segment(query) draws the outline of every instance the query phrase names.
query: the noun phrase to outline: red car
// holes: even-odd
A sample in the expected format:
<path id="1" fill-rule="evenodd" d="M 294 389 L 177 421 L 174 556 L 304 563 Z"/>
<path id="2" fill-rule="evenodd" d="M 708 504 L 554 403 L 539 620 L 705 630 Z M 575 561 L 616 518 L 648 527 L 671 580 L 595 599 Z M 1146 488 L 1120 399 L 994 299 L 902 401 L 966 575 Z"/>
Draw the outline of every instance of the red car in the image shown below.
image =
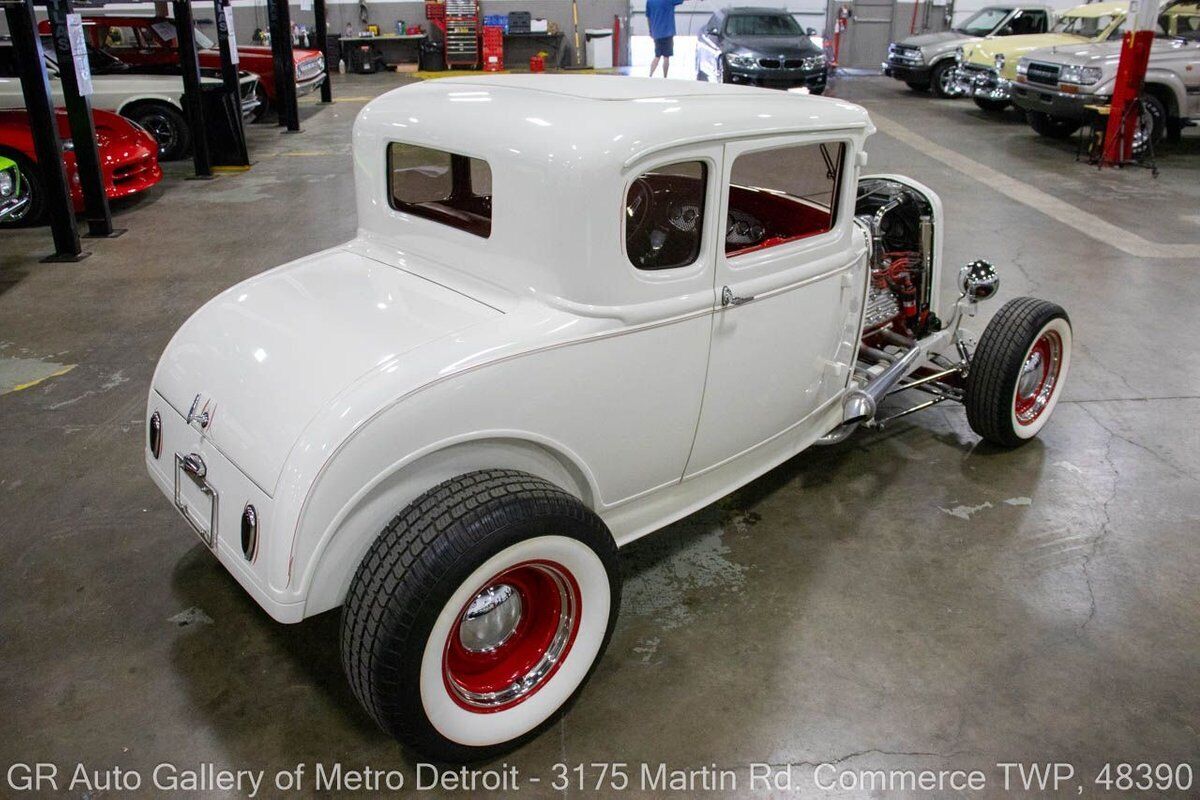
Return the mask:
<path id="1" fill-rule="evenodd" d="M 93 110 L 102 173 L 107 196 L 112 201 L 142 192 L 158 183 L 163 178 L 157 155 L 158 147 L 154 138 L 145 130 L 125 118 L 107 111 Z M 45 185 L 39 169 L 27 112 L 22 109 L 0 110 L 0 154 L 14 161 L 21 174 L 21 192 L 28 192 L 31 200 L 24 208 L 0 223 L 4 227 L 38 224 L 45 213 Z M 77 171 L 67 113 L 63 108 L 55 112 L 64 147 L 64 161 L 73 204 L 77 213 L 84 210 L 84 201 Z"/>
<path id="2" fill-rule="evenodd" d="M 88 43 L 94 49 L 109 54 L 136 72 L 156 72 L 177 73 L 179 69 L 176 32 L 173 20 L 163 17 L 100 15 L 83 16 L 83 24 Z M 260 105 L 255 114 L 255 119 L 260 118 L 275 101 L 274 63 L 270 47 L 238 45 L 239 69 L 256 73 L 260 78 L 258 89 Z M 326 77 L 324 56 L 317 50 L 293 48 L 297 94 L 304 95 L 319 89 Z M 219 70 L 222 64 L 217 43 L 196 29 L 195 33 L 199 64 L 204 70 Z M 50 31 L 48 20 L 39 24 L 40 32 L 47 35 Z"/>

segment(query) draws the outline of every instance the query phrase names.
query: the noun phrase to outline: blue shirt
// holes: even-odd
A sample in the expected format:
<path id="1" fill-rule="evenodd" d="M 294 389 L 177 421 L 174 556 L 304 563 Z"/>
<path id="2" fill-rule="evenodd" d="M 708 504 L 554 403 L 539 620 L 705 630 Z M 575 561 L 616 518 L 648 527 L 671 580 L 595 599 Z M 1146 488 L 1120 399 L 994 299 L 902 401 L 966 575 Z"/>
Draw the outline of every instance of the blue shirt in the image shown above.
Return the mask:
<path id="1" fill-rule="evenodd" d="M 646 0 L 646 12 L 651 37 L 655 39 L 667 38 L 676 36 L 674 7 L 682 4 L 683 0 Z"/>

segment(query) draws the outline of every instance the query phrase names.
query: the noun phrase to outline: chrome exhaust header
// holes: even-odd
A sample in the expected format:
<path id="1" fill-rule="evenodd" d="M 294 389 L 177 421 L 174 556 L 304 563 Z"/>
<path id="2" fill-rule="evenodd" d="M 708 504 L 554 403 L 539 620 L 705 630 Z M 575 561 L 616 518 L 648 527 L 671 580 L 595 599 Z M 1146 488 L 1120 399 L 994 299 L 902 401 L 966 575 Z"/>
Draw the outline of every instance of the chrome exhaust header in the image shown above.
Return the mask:
<path id="1" fill-rule="evenodd" d="M 875 417 L 879 403 L 915 366 L 922 356 L 920 348 L 914 347 L 897 358 L 877 376 L 872 379 L 865 385 L 848 393 L 843 402 L 843 425 L 864 423 L 868 422 Z"/>

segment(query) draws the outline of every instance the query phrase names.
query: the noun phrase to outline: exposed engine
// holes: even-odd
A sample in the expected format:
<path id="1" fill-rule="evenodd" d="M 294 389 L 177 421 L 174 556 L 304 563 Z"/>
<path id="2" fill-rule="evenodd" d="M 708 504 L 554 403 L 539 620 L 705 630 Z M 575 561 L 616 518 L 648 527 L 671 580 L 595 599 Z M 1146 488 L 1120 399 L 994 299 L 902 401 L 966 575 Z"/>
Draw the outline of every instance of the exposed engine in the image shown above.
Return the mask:
<path id="1" fill-rule="evenodd" d="M 930 330 L 936 330 L 941 324 L 930 312 L 933 259 L 933 210 L 927 199 L 916 191 L 893 180 L 877 178 L 860 180 L 855 215 L 872 233 L 872 252 L 870 257 L 871 283 L 867 298 L 863 335 L 889 328 L 905 337 L 918 338 Z"/>

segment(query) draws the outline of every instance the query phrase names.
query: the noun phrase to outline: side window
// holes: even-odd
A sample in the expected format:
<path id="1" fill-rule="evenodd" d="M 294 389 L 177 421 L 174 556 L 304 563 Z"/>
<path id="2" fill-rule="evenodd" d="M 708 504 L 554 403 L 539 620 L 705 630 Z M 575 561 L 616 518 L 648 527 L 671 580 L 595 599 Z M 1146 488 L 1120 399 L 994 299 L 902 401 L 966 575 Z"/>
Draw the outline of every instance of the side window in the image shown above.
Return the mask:
<path id="1" fill-rule="evenodd" d="M 490 237 L 492 210 L 492 179 L 489 165 L 480 159 L 419 146 L 394 142 L 388 146 L 389 202 L 393 209 L 444 224 L 484 238 Z"/>
<path id="2" fill-rule="evenodd" d="M 630 186 L 625 201 L 625 236 L 627 257 L 634 266 L 643 270 L 664 270 L 692 265 L 699 256 L 702 242 L 707 176 L 706 163 L 699 161 L 686 161 L 654 168 L 640 175 Z"/>
<path id="3" fill-rule="evenodd" d="M 1031 33 L 1045 33 L 1049 28 L 1047 16 L 1044 11 L 1029 11 L 1024 13 L 1032 19 L 1031 26 Z"/>
<path id="4" fill-rule="evenodd" d="M 745 153 L 736 157 L 731 172 L 725 251 L 729 257 L 767 248 L 822 234 L 832 229 L 836 218 L 841 176 L 844 169 L 845 144 L 838 142 L 798 145 Z"/>

